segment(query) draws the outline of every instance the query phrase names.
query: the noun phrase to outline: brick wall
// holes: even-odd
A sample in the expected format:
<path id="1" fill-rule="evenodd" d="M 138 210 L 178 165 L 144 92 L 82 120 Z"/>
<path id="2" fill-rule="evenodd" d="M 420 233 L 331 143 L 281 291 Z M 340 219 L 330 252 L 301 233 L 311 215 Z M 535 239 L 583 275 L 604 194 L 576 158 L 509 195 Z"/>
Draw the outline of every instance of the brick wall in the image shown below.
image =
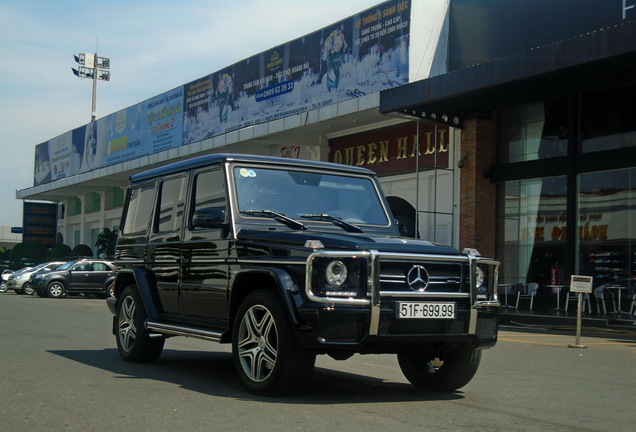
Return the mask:
<path id="1" fill-rule="evenodd" d="M 460 158 L 466 157 L 464 165 L 460 172 L 460 221 L 459 242 L 460 248 L 470 247 L 478 249 L 482 256 L 495 257 L 496 185 L 483 175 L 496 163 L 496 145 L 494 121 L 482 119 L 469 119 L 464 121 L 464 128 L 461 133 L 461 147 Z"/>

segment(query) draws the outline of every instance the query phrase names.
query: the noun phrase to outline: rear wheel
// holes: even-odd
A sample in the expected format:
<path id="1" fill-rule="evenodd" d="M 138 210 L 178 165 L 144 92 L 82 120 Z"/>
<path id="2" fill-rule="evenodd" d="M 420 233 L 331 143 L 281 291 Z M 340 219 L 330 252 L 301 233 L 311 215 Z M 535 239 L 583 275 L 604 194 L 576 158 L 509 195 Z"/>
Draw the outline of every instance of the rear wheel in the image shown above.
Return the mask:
<path id="1" fill-rule="evenodd" d="M 151 339 L 148 332 L 144 326 L 144 322 L 147 316 L 135 285 L 129 285 L 122 293 L 117 303 L 116 313 L 117 331 L 116 339 L 118 350 L 122 358 L 128 361 L 135 362 L 150 362 L 156 360 L 162 352 L 165 340 L 163 339 Z"/>
<path id="2" fill-rule="evenodd" d="M 252 392 L 263 395 L 283 395 L 301 387 L 308 380 L 315 362 L 315 353 L 303 349 L 297 344 L 285 312 L 277 295 L 269 291 L 262 290 L 251 293 L 244 301 L 239 308 L 233 328 L 232 343 L 232 351 L 235 367 L 244 385 Z"/>
<path id="3" fill-rule="evenodd" d="M 398 361 L 401 369 L 407 379 L 415 386 L 423 390 L 438 391 L 452 391 L 460 388 L 468 384 L 475 374 L 479 366 L 481 358 L 481 350 L 477 350 L 465 345 L 439 354 L 430 354 L 414 352 L 398 353 Z"/>
<path id="4" fill-rule="evenodd" d="M 65 294 L 65 288 L 63 283 L 59 282 L 55 281 L 57 282 L 52 282 L 48 287 L 47 289 L 48 297 L 56 298 L 60 298 L 64 296 Z"/>
<path id="5" fill-rule="evenodd" d="M 25 295 L 34 295 L 35 291 L 33 287 L 28 283 L 25 283 L 23 286 L 22 290 Z"/>

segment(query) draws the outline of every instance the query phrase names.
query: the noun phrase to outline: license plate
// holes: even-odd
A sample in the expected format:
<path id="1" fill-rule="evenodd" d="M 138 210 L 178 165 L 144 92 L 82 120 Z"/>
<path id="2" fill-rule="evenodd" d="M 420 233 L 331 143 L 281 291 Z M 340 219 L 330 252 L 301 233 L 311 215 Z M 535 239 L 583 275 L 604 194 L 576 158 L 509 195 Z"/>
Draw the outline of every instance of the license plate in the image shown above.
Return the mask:
<path id="1" fill-rule="evenodd" d="M 431 319 L 455 319 L 455 303 L 429 302 L 397 302 L 397 318 L 401 319 L 408 318 Z"/>

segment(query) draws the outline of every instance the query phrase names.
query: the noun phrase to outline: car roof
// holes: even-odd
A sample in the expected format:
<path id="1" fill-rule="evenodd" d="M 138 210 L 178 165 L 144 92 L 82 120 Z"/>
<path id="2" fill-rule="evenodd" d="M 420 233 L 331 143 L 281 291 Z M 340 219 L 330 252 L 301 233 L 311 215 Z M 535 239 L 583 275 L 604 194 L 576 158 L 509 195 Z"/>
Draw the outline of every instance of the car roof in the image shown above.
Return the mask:
<path id="1" fill-rule="evenodd" d="M 240 154 L 218 153 L 191 158 L 142 172 L 131 176 L 129 182 L 134 183 L 154 178 L 205 166 L 216 163 L 225 162 L 260 163 L 277 166 L 316 168 L 355 174 L 372 175 L 376 175 L 373 171 L 363 168 L 328 162 L 294 159 L 279 157 Z"/>

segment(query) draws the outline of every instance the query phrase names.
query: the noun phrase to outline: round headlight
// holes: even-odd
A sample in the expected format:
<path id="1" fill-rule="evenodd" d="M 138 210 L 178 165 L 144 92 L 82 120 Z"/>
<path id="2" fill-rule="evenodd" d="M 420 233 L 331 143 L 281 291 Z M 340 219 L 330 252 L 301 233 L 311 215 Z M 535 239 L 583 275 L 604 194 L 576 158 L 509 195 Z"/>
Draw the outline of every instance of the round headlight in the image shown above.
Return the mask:
<path id="1" fill-rule="evenodd" d="M 476 268 L 476 288 L 480 288 L 483 284 L 485 279 L 485 275 L 483 270 L 481 268 L 477 267 Z"/>
<path id="2" fill-rule="evenodd" d="M 329 284 L 334 287 L 339 287 L 346 281 L 348 272 L 346 266 L 341 260 L 335 260 L 330 262 L 326 269 L 325 274 L 326 279 Z"/>

